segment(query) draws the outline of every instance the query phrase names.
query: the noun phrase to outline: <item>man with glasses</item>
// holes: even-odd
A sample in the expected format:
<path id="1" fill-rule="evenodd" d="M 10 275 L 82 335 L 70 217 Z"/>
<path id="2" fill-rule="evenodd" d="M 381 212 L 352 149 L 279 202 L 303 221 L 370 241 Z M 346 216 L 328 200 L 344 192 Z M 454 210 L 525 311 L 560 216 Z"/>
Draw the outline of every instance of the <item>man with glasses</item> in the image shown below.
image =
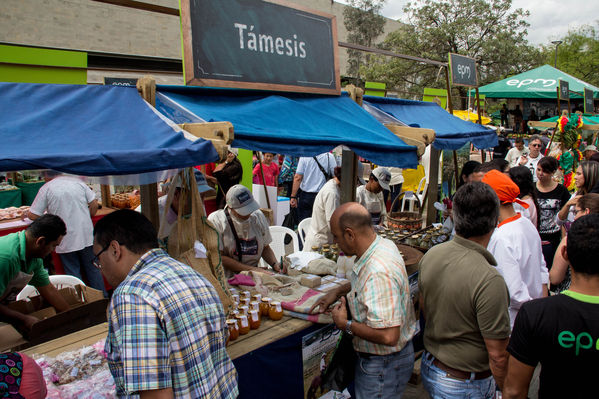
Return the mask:
<path id="1" fill-rule="evenodd" d="M 519 165 L 527 167 L 530 170 L 533 177 L 533 182 L 537 182 L 536 170 L 539 160 L 544 157 L 541 153 L 542 145 L 542 141 L 540 135 L 532 135 L 529 140 L 529 153 L 527 156 L 526 154 L 521 156 L 519 161 Z"/>
<path id="2" fill-rule="evenodd" d="M 190 267 L 173 259 L 164 251 L 158 248 L 157 234 L 151 222 L 140 213 L 129 210 L 120 210 L 106 216 L 96 224 L 94 231 L 94 265 L 100 269 L 107 280 L 115 289 L 108 309 L 109 329 L 105 347 L 110 369 L 115 381 L 117 397 L 137 395 L 141 398 L 166 398 L 181 397 L 204 398 L 235 398 L 238 394 L 236 371 L 226 351 L 227 330 L 223 308 L 216 291 L 204 277 Z"/>

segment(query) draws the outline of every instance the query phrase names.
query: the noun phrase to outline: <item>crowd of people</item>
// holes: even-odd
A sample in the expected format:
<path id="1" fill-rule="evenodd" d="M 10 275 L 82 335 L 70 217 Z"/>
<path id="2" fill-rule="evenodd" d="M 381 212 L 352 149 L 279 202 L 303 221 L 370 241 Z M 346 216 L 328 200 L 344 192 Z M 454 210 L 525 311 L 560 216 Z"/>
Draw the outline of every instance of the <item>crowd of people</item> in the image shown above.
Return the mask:
<path id="1" fill-rule="evenodd" d="M 304 251 L 314 250 L 325 244 L 336 243 L 345 255 L 356 257 L 349 278 L 351 285 L 328 292 L 314 306 L 311 312 L 330 312 L 337 327 L 352 337 L 356 354 L 355 383 L 356 398 L 401 396 L 415 364 L 413 342 L 419 315 L 425 349 L 421 368 L 424 387 L 432 398 L 493 398 L 500 389 L 505 398 L 526 397 L 535 366 L 541 364 L 540 397 L 575 397 L 565 379 L 584 392 L 592 386 L 592 364 L 597 357 L 592 338 L 599 335 L 594 315 L 599 305 L 599 270 L 594 262 L 599 252 L 599 163 L 589 159 L 578 162 L 574 179 L 576 190 L 571 194 L 555 177 L 560 164 L 555 158 L 543 155 L 541 139 L 532 135 L 527 149 L 521 139 L 501 157 L 482 164 L 472 160 L 463 165 L 449 218 L 453 228 L 453 239 L 430 249 L 421 260 L 418 284 L 420 315 L 415 314 L 404 261 L 395 243 L 376 234 L 386 224 L 389 209 L 382 193 L 396 186 L 392 170 L 380 166 L 370 171 L 366 183 L 359 172 L 355 202 L 340 204 L 341 168 L 331 152 L 312 157 L 285 157 L 280 170 L 275 154 L 265 153 L 252 170 L 255 184 L 284 185 L 301 219 L 311 218 Z M 0 314 L 25 334 L 37 320 L 6 306 L 28 282 L 58 311 L 69 308 L 49 281 L 41 259 L 62 245 L 65 266 L 74 274 L 83 271 L 86 281 L 93 281 L 93 271 L 100 273 L 114 289 L 108 311 L 109 330 L 105 348 L 119 397 L 137 393 L 148 397 L 237 397 L 237 374 L 225 348 L 227 337 L 224 309 L 214 288 L 200 275 L 159 248 L 159 233 L 140 212 L 120 210 L 103 217 L 91 231 L 86 221 L 96 211 L 97 201 L 84 183 L 56 175 L 40 191 L 29 214 L 34 221 L 25 231 L 0 238 Z M 249 190 L 239 183 L 243 172 L 233 148 L 225 161 L 216 167 L 210 177 L 196 171 L 196 185 L 201 193 L 217 187 L 221 207 L 207 218 L 219 233 L 222 264 L 228 277 L 243 271 L 264 271 L 261 264 L 278 273 L 287 272 L 272 250 L 269 222 Z M 168 188 L 175 190 L 162 212 L 178 214 L 181 183 L 174 179 Z"/>

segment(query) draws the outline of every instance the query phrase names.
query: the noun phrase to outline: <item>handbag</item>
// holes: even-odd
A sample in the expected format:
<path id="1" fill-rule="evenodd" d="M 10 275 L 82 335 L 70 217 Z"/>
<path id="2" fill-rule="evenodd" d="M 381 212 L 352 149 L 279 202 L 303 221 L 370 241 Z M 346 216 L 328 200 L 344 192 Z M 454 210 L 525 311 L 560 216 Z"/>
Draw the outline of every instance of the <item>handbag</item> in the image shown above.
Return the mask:
<path id="1" fill-rule="evenodd" d="M 290 208 L 290 212 L 286 215 L 283 221 L 282 226 L 286 227 L 294 231 L 296 231 L 298 223 L 298 221 L 297 208 Z M 286 234 L 284 241 L 285 245 L 289 244 L 291 242 L 292 238 L 291 236 L 287 235 Z"/>
<path id="2" fill-rule="evenodd" d="M 322 387 L 326 389 L 333 390 L 341 392 L 351 384 L 354 380 L 355 367 L 357 359 L 357 355 L 352 345 L 353 336 L 343 331 L 340 337 L 330 362 L 323 374 L 322 381 Z M 346 300 L 348 320 L 351 320 L 351 314 Z"/>

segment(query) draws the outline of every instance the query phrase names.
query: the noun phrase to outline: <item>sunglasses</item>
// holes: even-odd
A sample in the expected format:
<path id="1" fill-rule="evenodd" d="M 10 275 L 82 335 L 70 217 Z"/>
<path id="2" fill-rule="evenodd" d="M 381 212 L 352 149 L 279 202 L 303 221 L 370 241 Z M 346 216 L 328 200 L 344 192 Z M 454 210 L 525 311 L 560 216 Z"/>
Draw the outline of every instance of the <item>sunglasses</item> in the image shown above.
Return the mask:
<path id="1" fill-rule="evenodd" d="M 101 270 L 101 265 L 99 261 L 99 256 L 103 253 L 109 248 L 110 244 L 109 242 L 98 254 L 96 254 L 92 260 L 92 264 L 98 269 Z"/>
<path id="2" fill-rule="evenodd" d="M 543 145 L 539 144 L 532 144 L 529 146 L 536 147 L 540 147 Z"/>

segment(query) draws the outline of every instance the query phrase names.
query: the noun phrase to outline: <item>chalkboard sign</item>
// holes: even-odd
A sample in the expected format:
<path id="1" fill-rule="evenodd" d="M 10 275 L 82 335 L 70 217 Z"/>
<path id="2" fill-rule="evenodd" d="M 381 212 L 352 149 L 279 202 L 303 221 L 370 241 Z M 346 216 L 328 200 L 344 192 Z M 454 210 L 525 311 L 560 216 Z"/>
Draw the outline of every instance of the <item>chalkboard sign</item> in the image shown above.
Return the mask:
<path id="1" fill-rule="evenodd" d="M 452 85 L 459 86 L 465 86 L 476 87 L 478 86 L 478 82 L 476 66 L 476 62 L 474 58 L 464 56 L 459 54 L 449 53 L 449 65 L 451 73 L 451 77 Z"/>
<path id="2" fill-rule="evenodd" d="M 136 87 L 136 84 L 138 79 L 124 78 L 108 77 L 104 77 L 104 84 L 107 85 L 121 86 L 130 87 Z"/>
<path id="3" fill-rule="evenodd" d="M 584 112 L 587 113 L 593 114 L 594 112 L 594 104 L 593 91 L 585 88 L 584 91 Z"/>
<path id="4" fill-rule="evenodd" d="M 559 80 L 560 99 L 563 100 L 567 100 L 570 98 L 569 95 L 569 84 L 567 81 Z"/>
<path id="5" fill-rule="evenodd" d="M 340 84 L 337 51 L 337 36 L 335 16 L 297 6 L 290 7 L 270 1 L 252 0 L 181 0 L 181 15 L 185 82 L 190 85 L 246 88 L 331 94 L 340 94 Z"/>

